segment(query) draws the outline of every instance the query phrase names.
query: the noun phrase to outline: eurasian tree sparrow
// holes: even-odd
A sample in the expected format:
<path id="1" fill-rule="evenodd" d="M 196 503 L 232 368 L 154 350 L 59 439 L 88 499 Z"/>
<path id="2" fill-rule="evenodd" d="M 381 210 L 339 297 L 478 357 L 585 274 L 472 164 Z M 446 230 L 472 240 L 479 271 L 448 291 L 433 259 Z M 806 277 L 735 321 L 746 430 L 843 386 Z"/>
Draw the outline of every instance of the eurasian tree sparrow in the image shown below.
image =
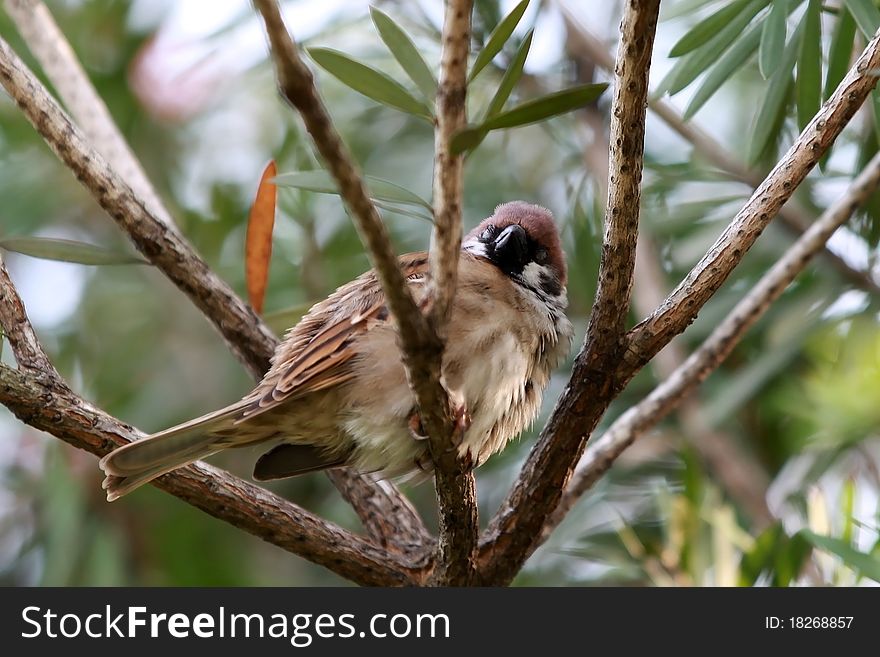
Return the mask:
<path id="1" fill-rule="evenodd" d="M 101 460 L 108 500 L 112 501 L 159 476 L 224 449 L 262 444 L 273 447 L 256 462 L 254 478 L 265 481 L 343 465 L 384 477 L 414 476 L 432 470 L 427 441 L 418 439 L 415 399 L 408 385 L 397 342 L 397 331 L 375 273 L 370 270 L 317 304 L 286 335 L 273 356 L 271 368 L 254 390 L 235 404 L 116 449 Z M 573 329 L 566 315 L 566 262 L 551 212 L 520 201 L 501 206 L 463 239 L 458 271 L 458 285 L 451 311 L 442 369 L 445 386 L 463 403 L 471 420 L 458 449 L 476 466 L 482 464 L 535 419 L 552 370 L 568 352 Z M 400 262 L 417 303 L 425 297 L 428 260 L 425 251 L 401 256 Z"/>

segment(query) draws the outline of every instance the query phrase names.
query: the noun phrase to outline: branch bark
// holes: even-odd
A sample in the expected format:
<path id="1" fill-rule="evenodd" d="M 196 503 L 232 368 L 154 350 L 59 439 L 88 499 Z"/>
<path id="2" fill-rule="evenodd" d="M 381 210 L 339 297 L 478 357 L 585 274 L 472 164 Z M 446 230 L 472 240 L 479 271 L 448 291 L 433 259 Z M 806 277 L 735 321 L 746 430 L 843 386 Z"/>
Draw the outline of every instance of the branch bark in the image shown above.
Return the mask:
<path id="1" fill-rule="evenodd" d="M 418 584 L 422 579 L 422 568 L 364 538 L 351 533 L 261 488 L 204 463 L 197 463 L 155 480 L 157 487 L 211 515 L 286 550 L 324 566 L 342 576 L 362 585 L 399 586 Z M 101 457 L 117 446 L 143 436 L 140 432 L 101 411 L 39 373 L 26 374 L 0 364 L 0 401 L 26 424 L 47 432 L 71 445 Z"/>
<path id="2" fill-rule="evenodd" d="M 93 195 L 99 204 L 129 236 L 139 251 L 172 280 L 215 325 L 239 360 L 257 377 L 267 369 L 277 340 L 264 324 L 208 266 L 185 241 L 148 210 L 144 202 L 87 141 L 82 132 L 70 119 L 4 40 L 0 39 L 0 82 L 55 153 Z"/>
<path id="3" fill-rule="evenodd" d="M 668 102 L 660 98 L 649 98 L 648 105 L 652 112 L 694 148 L 694 152 L 733 179 L 744 183 L 755 189 L 762 183 L 762 176 L 748 167 L 692 121 L 685 121 L 679 112 Z M 613 63 L 604 43 L 581 25 L 569 9 L 560 4 L 569 37 L 579 54 L 589 62 L 608 72 L 613 71 Z M 880 296 L 880 284 L 871 272 L 856 269 L 826 246 L 822 255 L 840 274 L 854 285 L 872 294 Z M 778 210 L 782 225 L 795 235 L 801 235 L 815 221 L 815 216 L 795 198 L 791 198 Z"/>
<path id="4" fill-rule="evenodd" d="M 629 445 L 678 406 L 687 393 L 697 386 L 724 361 L 745 333 L 781 295 L 788 286 L 822 249 L 833 233 L 849 219 L 880 185 L 880 155 L 876 155 L 849 188 L 785 253 L 717 327 L 697 350 L 661 384 L 656 387 L 643 401 L 627 410 L 609 428 L 587 451 L 559 506 L 547 523 L 547 532 L 556 526 L 581 496 L 592 487 Z"/>
<path id="5" fill-rule="evenodd" d="M 538 543 L 544 521 L 553 513 L 586 443 L 611 401 L 647 362 L 691 323 L 706 300 L 717 290 L 772 218 L 822 156 L 876 84 L 873 72 L 880 63 L 880 37 L 879 33 L 871 41 L 830 98 L 702 260 L 654 313 L 628 333 L 616 357 L 605 360 L 606 369 L 600 371 L 584 359 L 590 344 L 577 356 L 571 378 L 513 490 L 491 523 L 481 542 L 480 565 L 490 583 L 507 582 Z"/>
<path id="6" fill-rule="evenodd" d="M 425 559 L 412 561 L 328 522 L 273 494 L 214 467 L 199 462 L 156 480 L 157 486 L 209 514 L 289 551 L 304 557 L 356 582 L 366 585 L 411 585 L 420 582 L 429 571 L 430 564 Z M 4 264 L 0 260 L 0 322 L 13 350 L 20 372 L 0 364 L 0 401 L 26 424 L 47 432 L 78 448 L 103 456 L 119 445 L 141 437 L 142 433 L 93 406 L 73 393 L 51 363 L 39 343 Z"/>
<path id="7" fill-rule="evenodd" d="M 175 230 L 176 225 L 114 121 L 106 105 L 94 88 L 71 47 L 43 2 L 39 0 L 4 0 L 4 6 L 22 37 L 88 140 L 143 201 L 148 210 L 163 223 Z"/>
<path id="8" fill-rule="evenodd" d="M 0 39 L 0 82 L 51 148 L 130 238 L 137 248 L 177 286 L 206 316 L 222 335 L 229 347 L 255 378 L 259 379 L 267 369 L 278 340 L 255 313 L 208 266 L 179 234 L 152 214 L 143 201 L 131 188 L 88 143 L 82 133 L 4 40 Z M 394 487 L 377 488 L 369 481 L 349 471 L 336 471 L 331 477 L 349 501 L 355 503 L 355 509 L 368 531 L 382 543 L 411 554 L 413 541 L 431 545 L 433 541 L 417 514 Z M 404 529 L 401 545 L 396 546 L 397 524 Z"/>
<path id="9" fill-rule="evenodd" d="M 432 582 L 446 584 L 467 583 L 473 571 L 470 559 L 477 531 L 474 483 L 472 477 L 458 461 L 455 439 L 457 429 L 449 397 L 441 382 L 441 364 L 443 341 L 431 317 L 422 313 L 409 292 L 388 235 L 375 206 L 370 199 L 357 166 L 334 126 L 316 88 L 312 74 L 300 56 L 297 47 L 286 28 L 275 0 L 253 0 L 264 21 L 282 95 L 299 112 L 316 148 L 337 184 L 379 277 L 389 307 L 398 324 L 401 348 L 410 384 L 417 399 L 422 424 L 430 438 L 441 508 L 441 537 L 439 543 L 439 564 Z M 448 157 L 448 147 L 444 142 L 436 175 L 442 198 L 437 206 L 442 216 L 438 220 L 432 259 L 437 275 L 433 301 L 448 305 L 453 293 L 447 286 L 454 285 L 461 231 L 461 159 Z M 470 17 L 470 2 L 450 2 L 444 29 L 444 68 L 439 95 L 440 110 L 451 113 L 438 119 L 438 140 L 448 141 L 449 133 L 464 120 L 463 72 L 466 64 Z M 449 259 L 453 245 L 455 249 L 451 263 Z"/>
<path id="10" fill-rule="evenodd" d="M 584 345 L 576 360 L 571 379 L 526 463 L 518 480 L 484 535 L 480 553 L 481 578 L 488 584 L 506 584 L 513 578 L 533 549 L 546 517 L 557 505 L 563 489 L 582 453 L 588 437 L 607 406 L 620 389 L 611 376 L 620 357 L 629 304 L 638 228 L 640 185 L 644 144 L 644 130 L 650 62 L 659 9 L 659 0 L 625 4 L 616 69 L 616 90 L 612 108 L 611 148 L 608 202 L 598 288 Z"/>
<path id="11" fill-rule="evenodd" d="M 695 318 L 701 307 L 719 288 L 768 224 L 830 146 L 877 83 L 874 71 L 880 64 L 880 31 L 870 41 L 863 52 L 833 94 L 820 110 L 707 253 L 653 314 L 629 332 L 625 365 L 619 374 L 631 377 L 676 335 L 684 330 Z"/>
<path id="12" fill-rule="evenodd" d="M 452 136 L 466 125 L 467 66 L 471 27 L 472 0 L 447 0 L 442 35 L 441 72 L 436 103 L 434 179 L 434 224 L 430 254 L 432 287 L 430 317 L 434 330 L 445 339 L 445 330 L 457 284 L 457 271 L 462 236 L 463 155 L 452 155 L 450 148 Z M 475 575 L 475 557 L 479 528 L 475 482 L 470 463 L 465 463 L 460 457 L 455 443 L 463 437 L 464 426 L 450 433 L 444 416 L 441 425 L 429 431 L 431 452 L 435 467 L 435 481 L 439 510 L 439 538 L 435 572 L 431 583 L 438 585 L 466 585 L 472 583 Z"/>

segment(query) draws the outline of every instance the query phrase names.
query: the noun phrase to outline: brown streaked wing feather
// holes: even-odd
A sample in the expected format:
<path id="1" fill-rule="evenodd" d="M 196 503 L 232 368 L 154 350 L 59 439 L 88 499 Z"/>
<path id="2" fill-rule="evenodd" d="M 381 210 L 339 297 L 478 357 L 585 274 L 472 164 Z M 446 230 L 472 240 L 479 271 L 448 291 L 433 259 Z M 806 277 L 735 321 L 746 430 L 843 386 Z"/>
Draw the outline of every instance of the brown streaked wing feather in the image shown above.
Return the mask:
<path id="1" fill-rule="evenodd" d="M 385 306 L 385 297 L 375 273 L 370 271 L 334 292 L 327 300 L 315 306 L 306 318 L 289 332 L 276 355 L 280 360 L 272 367 L 239 421 L 244 421 L 290 400 L 337 385 L 351 379 L 353 375 L 345 366 L 357 352 L 351 346 L 356 337 L 375 324 L 389 321 L 388 313 L 381 313 Z M 398 261 L 412 286 L 420 285 L 422 276 L 429 270 L 425 252 L 402 255 Z M 351 314 L 340 312 L 340 305 L 353 305 Z"/>

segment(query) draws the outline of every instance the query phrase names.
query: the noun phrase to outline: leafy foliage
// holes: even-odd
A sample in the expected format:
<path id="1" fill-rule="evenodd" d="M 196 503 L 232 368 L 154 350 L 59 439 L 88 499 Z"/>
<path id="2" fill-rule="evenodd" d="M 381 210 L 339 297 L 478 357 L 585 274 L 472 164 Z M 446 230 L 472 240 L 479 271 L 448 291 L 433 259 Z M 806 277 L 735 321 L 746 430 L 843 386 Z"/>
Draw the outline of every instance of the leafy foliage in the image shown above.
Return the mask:
<path id="1" fill-rule="evenodd" d="M 519 575 L 518 584 L 762 585 L 855 584 L 877 578 L 880 481 L 876 480 L 880 337 L 877 299 L 819 260 L 789 289 L 692 400 L 692 410 L 675 415 L 642 439 L 582 501 Z M 144 98 L 132 92 L 138 62 L 148 57 L 156 25 L 133 27 L 125 3 L 97 0 L 51 6 L 76 50 L 184 231 L 212 267 L 242 294 L 247 288 L 242 260 L 255 178 L 266 159 L 278 160 L 278 208 L 264 317 L 280 335 L 316 301 L 370 266 L 350 221 L 296 120 L 278 100 L 266 63 L 228 68 L 200 98 L 195 85 L 176 85 L 175 101 L 195 108 L 186 116 L 159 112 L 160 92 Z M 97 405 L 145 430 L 157 430 L 236 400 L 252 384 L 200 315 L 149 267 L 81 267 L 45 259 L 102 264 L 140 260 L 11 106 L 0 109 L 0 197 L 4 202 L 0 245 L 42 338 L 63 375 Z M 148 488 L 113 506 L 103 502 L 95 460 L 30 431 L 3 412 L 0 470 L 0 582 L 12 584 L 339 584 L 335 577 Z M 557 215 L 569 264 L 569 315 L 582 336 L 588 319 L 601 250 L 604 179 L 584 167 L 585 153 L 604 137 L 583 129 L 582 118 L 607 126 L 604 78 L 559 50 L 552 62 L 530 67 L 554 4 L 523 1 L 502 17 L 495 2 L 479 2 L 468 91 L 472 124 L 455 141 L 467 155 L 464 213 L 470 227 L 502 201 L 521 198 L 545 204 Z M 669 70 L 654 95 L 669 94 L 688 120 L 712 133 L 733 156 L 766 168 L 835 88 L 880 17 L 872 0 L 846 0 L 835 10 L 814 0 L 685 0 L 666 4 L 654 65 Z M 433 135 L 429 127 L 436 92 L 437 28 L 411 3 L 388 3 L 331 20 L 318 35 L 306 35 L 326 103 L 367 177 L 371 197 L 386 210 L 388 227 L 401 253 L 428 245 Z M 664 275 L 654 285 L 670 290 L 710 246 L 752 190 L 702 161 L 690 145 L 648 123 L 641 234 L 650 240 Z M 877 150 L 876 112 L 845 132 L 833 153 L 799 190 L 799 202 L 817 215 Z M 773 224 L 678 344 L 692 350 L 791 243 L 790 234 Z M 749 462 L 746 484 L 765 491 L 770 521 L 764 524 L 724 482 L 725 469 L 699 449 L 714 434 Z M 345 526 L 357 527 L 356 517 L 320 475 L 273 483 L 272 489 Z M 534 429 L 478 471 L 482 515 L 493 513 L 533 443 Z M 861 269 L 877 265 L 880 203 L 876 197 L 836 239 L 835 248 Z M 194 69 L 205 73 L 216 55 L 236 49 L 234 36 L 250 14 L 244 12 L 202 39 L 206 56 Z M 663 374 L 650 369 L 639 375 L 610 410 L 598 432 L 649 392 Z M 247 478 L 255 455 L 245 451 L 220 455 L 219 464 Z M 432 518 L 434 503 L 430 485 L 406 489 L 420 511 Z M 552 379 L 537 430 L 562 390 L 570 362 Z M 3 15 L 0 29 L 20 52 L 25 47 Z M 597 31 L 608 27 L 581 10 L 579 18 Z"/>

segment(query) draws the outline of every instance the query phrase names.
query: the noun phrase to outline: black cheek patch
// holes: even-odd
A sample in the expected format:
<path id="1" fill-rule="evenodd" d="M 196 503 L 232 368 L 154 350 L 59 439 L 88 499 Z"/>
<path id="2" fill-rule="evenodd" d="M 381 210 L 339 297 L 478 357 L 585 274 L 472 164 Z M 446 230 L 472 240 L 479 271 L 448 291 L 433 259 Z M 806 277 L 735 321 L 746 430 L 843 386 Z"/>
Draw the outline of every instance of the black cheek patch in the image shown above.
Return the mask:
<path id="1" fill-rule="evenodd" d="M 556 297 L 560 295 L 562 288 L 558 278 L 550 275 L 543 271 L 540 274 L 540 286 L 542 290 L 552 297 Z"/>

